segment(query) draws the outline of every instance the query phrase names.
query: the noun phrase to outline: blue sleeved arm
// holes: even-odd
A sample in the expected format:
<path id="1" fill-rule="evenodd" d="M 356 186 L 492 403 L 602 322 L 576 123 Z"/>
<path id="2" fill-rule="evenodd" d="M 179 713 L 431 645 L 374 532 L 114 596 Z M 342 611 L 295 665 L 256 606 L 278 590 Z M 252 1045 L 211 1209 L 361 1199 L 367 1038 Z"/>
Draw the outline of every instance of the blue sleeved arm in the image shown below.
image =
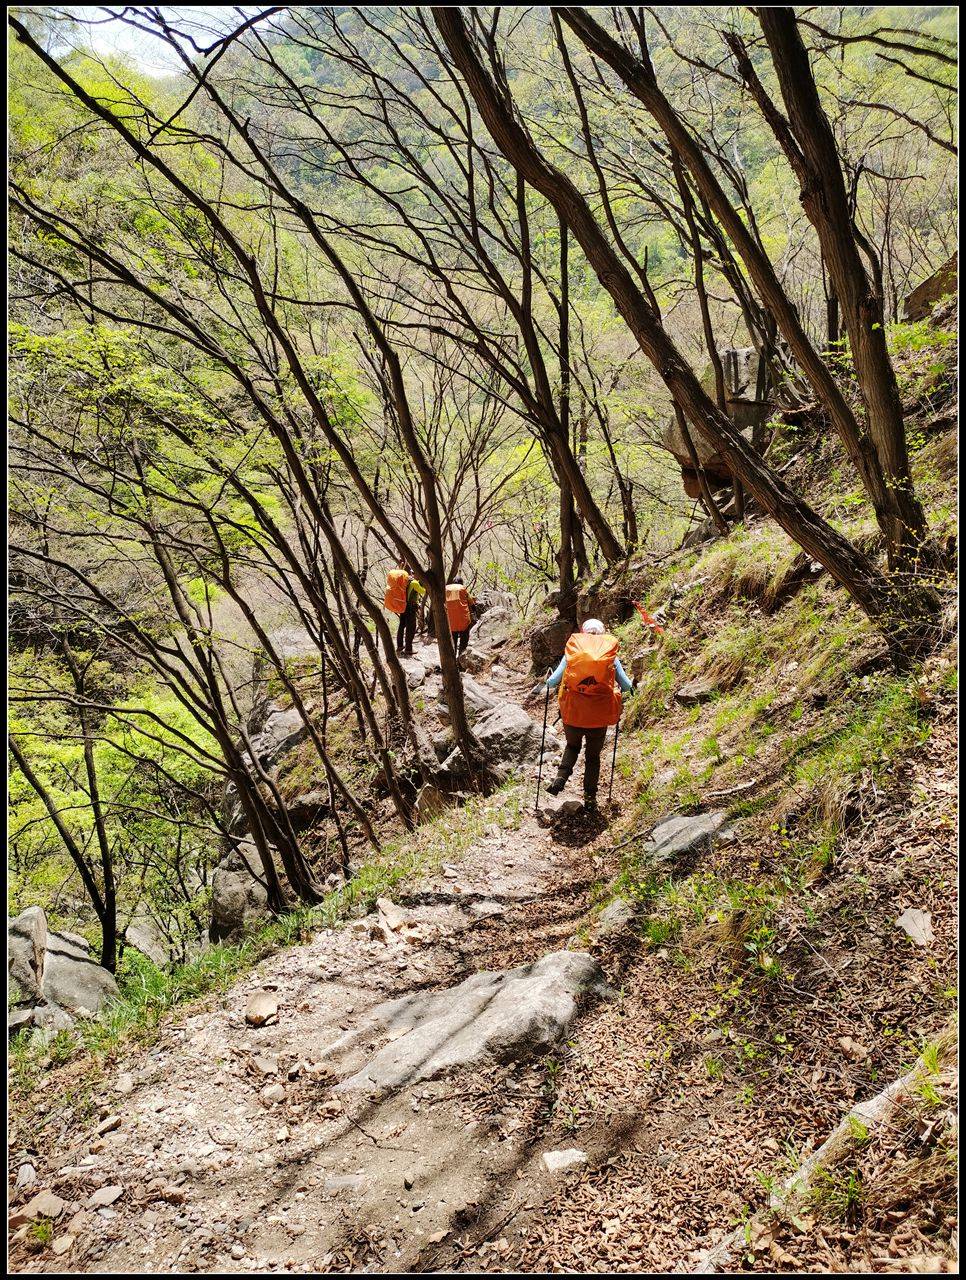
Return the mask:
<path id="1" fill-rule="evenodd" d="M 615 659 L 615 672 L 620 688 L 623 693 L 630 693 L 633 688 L 633 684 L 626 674 L 619 659 Z"/>
<path id="2" fill-rule="evenodd" d="M 550 689 L 556 689 L 559 685 L 562 679 L 566 666 L 566 657 L 563 657 L 557 667 L 548 679 L 547 684 Z"/>

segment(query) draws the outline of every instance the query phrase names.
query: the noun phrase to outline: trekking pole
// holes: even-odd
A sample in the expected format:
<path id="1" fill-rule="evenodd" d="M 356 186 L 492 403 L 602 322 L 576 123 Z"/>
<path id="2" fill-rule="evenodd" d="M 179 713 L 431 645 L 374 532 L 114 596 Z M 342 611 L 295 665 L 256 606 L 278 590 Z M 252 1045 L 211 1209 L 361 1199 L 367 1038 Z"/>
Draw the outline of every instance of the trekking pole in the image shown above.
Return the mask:
<path id="1" fill-rule="evenodd" d="M 536 815 L 539 805 L 539 798 L 542 775 L 542 770 L 549 703 L 549 685 L 547 685 L 545 696 L 545 706 L 544 713 L 540 755 L 538 769 L 538 777 L 535 806 L 534 812 Z M 549 678 L 551 672 L 549 667 L 546 678 Z"/>
<path id="2" fill-rule="evenodd" d="M 612 754 L 612 765 L 608 797 L 608 806 L 611 802 L 616 761 L 616 755 L 620 721 L 619 719 L 615 726 L 613 751 Z"/>

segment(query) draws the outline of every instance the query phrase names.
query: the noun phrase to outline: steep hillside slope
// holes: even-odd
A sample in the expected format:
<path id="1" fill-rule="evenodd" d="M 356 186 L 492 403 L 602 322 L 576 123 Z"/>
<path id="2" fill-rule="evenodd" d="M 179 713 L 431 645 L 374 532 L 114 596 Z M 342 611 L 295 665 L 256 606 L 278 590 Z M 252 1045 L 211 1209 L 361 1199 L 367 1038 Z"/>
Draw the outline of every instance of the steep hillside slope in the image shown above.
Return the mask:
<path id="1" fill-rule="evenodd" d="M 540 708 L 526 698 L 532 680 L 526 639 L 496 646 L 475 676 L 481 698 L 528 706 L 528 761 L 496 796 L 448 810 L 356 873 L 322 910 L 296 916 L 246 957 L 272 952 L 253 973 L 233 951 L 220 985 L 190 1004 L 90 1036 L 90 1056 L 53 1040 L 41 1062 L 24 1060 L 14 1095 L 13 1262 L 18 1270 L 337 1271 L 944 1271 L 956 1269 L 955 945 L 956 941 L 956 654 L 952 608 L 927 662 L 900 675 L 889 666 L 882 642 L 833 585 L 766 520 L 752 517 L 744 529 L 654 562 L 645 557 L 589 588 L 584 603 L 612 621 L 641 685 L 621 727 L 613 801 L 598 821 L 574 812 L 579 775 L 562 800 L 533 815 Z M 955 448 L 949 395 L 937 406 L 920 387 L 916 470 L 935 528 L 953 538 Z M 816 439 L 788 448 L 788 464 L 826 510 L 857 532 L 861 508 L 828 445 Z M 631 600 L 664 610 L 665 636 L 646 639 Z M 428 651 L 414 689 L 435 688 Z"/>

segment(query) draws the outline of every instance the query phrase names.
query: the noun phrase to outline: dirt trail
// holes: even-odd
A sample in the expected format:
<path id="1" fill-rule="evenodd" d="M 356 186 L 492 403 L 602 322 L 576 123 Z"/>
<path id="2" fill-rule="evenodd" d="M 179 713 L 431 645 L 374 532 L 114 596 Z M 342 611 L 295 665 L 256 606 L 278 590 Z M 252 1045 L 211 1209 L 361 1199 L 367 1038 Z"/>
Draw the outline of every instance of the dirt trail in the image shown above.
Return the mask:
<path id="1" fill-rule="evenodd" d="M 307 944 L 272 956 L 220 998 L 188 1017 L 169 1022 L 152 1048 L 130 1052 L 100 1096 L 102 1117 L 39 1171 L 38 1181 L 68 1202 L 53 1231 L 60 1255 L 49 1250 L 20 1262 L 18 1269 L 114 1272 L 394 1270 L 433 1269 L 458 1238 L 463 1246 L 500 1217 L 520 1186 L 538 1203 L 555 1182 L 540 1161 L 531 1125 L 545 1101 L 546 1067 L 534 1064 L 479 1068 L 390 1090 L 379 1099 L 335 1093 L 329 1051 L 386 999 L 456 986 L 470 974 L 520 965 L 566 947 L 587 904 L 587 889 L 600 874 L 592 846 L 606 828 L 602 820 L 591 830 L 574 823 L 548 831 L 532 815 L 533 776 L 518 787 L 525 812 L 515 831 L 492 826 L 457 862 L 395 897 L 406 913 L 406 930 L 370 933 L 364 921 L 315 934 Z M 529 681 L 500 667 L 486 682 L 500 698 L 523 700 Z M 277 999 L 277 1017 L 259 1028 L 246 1023 L 246 1008 L 257 991 Z M 359 1064 L 380 1043 L 377 1035 L 354 1046 Z M 116 1200 L 96 1206 L 96 1191 L 120 1187 Z"/>
<path id="2" fill-rule="evenodd" d="M 519 825 L 490 825 L 460 859 L 394 895 L 402 915 L 355 921 L 269 959 L 220 999 L 167 1024 L 153 1048 L 132 1051 L 98 1095 L 103 1117 L 38 1165 L 38 1183 L 66 1200 L 51 1246 L 30 1255 L 17 1243 L 11 1261 L 19 1271 L 144 1272 L 375 1271 L 656 1273 L 700 1270 L 700 1258 L 766 1202 L 768 1180 L 786 1177 L 790 1159 L 821 1144 L 851 1106 L 902 1074 L 907 1046 L 892 1029 L 912 1026 L 924 1040 L 942 1030 L 935 1009 L 920 1007 L 923 991 L 952 972 L 956 919 L 951 892 L 955 819 L 955 707 L 937 707 L 932 738 L 896 781 L 896 795 L 840 844 L 835 865 L 778 909 L 773 921 L 787 979 L 754 985 L 696 929 L 675 943 L 642 938 L 641 921 L 589 942 L 610 986 L 610 997 L 582 1003 L 563 1043 L 545 1057 L 481 1066 L 364 1095 L 336 1087 L 377 1052 L 391 1051 L 396 1032 L 372 1021 L 373 1010 L 388 999 L 451 991 L 477 972 L 509 969 L 583 943 L 595 885 L 612 879 L 624 834 L 615 834 L 616 814 L 544 828 L 531 815 L 535 770 L 521 782 Z M 837 1220 L 804 1230 L 788 1223 L 753 1244 L 755 1270 L 891 1271 L 893 1259 L 922 1257 L 948 1271 L 946 1203 L 939 1191 L 914 1213 L 884 1211 L 860 1232 Z M 702 876 L 742 884 L 775 842 L 765 815 L 730 826 L 698 853 Z M 926 951 L 898 941 L 895 919 L 909 905 L 931 911 L 937 941 Z M 505 666 L 477 677 L 502 697 L 523 702 L 530 682 Z M 256 991 L 277 996 L 277 1020 L 259 1028 L 246 1024 L 245 1009 Z M 919 1153 L 919 1119 L 912 1115 L 895 1135 L 901 1161 Z M 552 1151 L 570 1166 L 551 1173 L 542 1157 Z M 675 878 L 691 873 L 694 854 L 672 868 Z M 100 1187 L 106 1204 L 88 1204 Z M 333 1044 L 343 1045 L 334 1074 Z"/>

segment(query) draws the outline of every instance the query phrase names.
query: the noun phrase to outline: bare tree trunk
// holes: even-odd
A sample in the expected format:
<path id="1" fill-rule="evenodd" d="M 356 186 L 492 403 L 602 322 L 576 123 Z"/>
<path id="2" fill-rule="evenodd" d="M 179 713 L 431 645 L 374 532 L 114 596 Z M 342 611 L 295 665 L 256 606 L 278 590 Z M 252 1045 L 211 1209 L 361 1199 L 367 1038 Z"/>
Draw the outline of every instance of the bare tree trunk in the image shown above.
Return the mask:
<path id="1" fill-rule="evenodd" d="M 767 467 L 706 394 L 694 374 L 675 347 L 573 183 L 545 159 L 517 119 L 512 104 L 487 73 L 468 35 L 461 10 L 433 7 L 434 19 L 495 143 L 523 177 L 550 202 L 569 225 L 601 283 L 609 293 L 641 347 L 689 419 L 720 452 L 734 474 L 792 538 L 824 566 L 880 628 L 895 652 L 922 645 L 924 631 L 934 618 L 938 602 L 928 593 L 897 590 L 867 557 L 828 524 Z"/>
<path id="2" fill-rule="evenodd" d="M 830 417 L 866 488 L 880 526 L 890 544 L 896 532 L 896 505 L 884 473 L 885 458 L 880 459 L 870 435 L 861 429 L 832 373 L 810 341 L 765 252 L 745 224 L 739 212 L 726 195 L 700 145 L 659 88 L 647 50 L 642 19 L 630 12 L 642 47 L 639 59 L 611 37 L 584 9 L 564 7 L 556 11 L 594 54 L 611 67 L 656 121 L 689 170 L 698 188 L 740 254 L 764 303 L 773 314 L 792 351 Z M 779 10 L 762 10 L 773 15 Z"/>
<path id="3" fill-rule="evenodd" d="M 789 119 L 785 125 L 773 105 L 768 117 L 801 182 L 803 207 L 817 233 L 834 292 L 840 306 L 871 434 L 889 495 L 886 535 L 891 568 L 913 571 L 928 535 L 924 511 L 916 498 L 910 472 L 901 400 L 886 341 L 884 304 L 877 262 L 870 280 L 859 246 L 873 256 L 856 226 L 832 129 L 824 111 L 793 8 L 761 8 L 756 10 L 770 50 Z M 763 92 L 752 67 L 750 84 L 757 97 Z"/>

